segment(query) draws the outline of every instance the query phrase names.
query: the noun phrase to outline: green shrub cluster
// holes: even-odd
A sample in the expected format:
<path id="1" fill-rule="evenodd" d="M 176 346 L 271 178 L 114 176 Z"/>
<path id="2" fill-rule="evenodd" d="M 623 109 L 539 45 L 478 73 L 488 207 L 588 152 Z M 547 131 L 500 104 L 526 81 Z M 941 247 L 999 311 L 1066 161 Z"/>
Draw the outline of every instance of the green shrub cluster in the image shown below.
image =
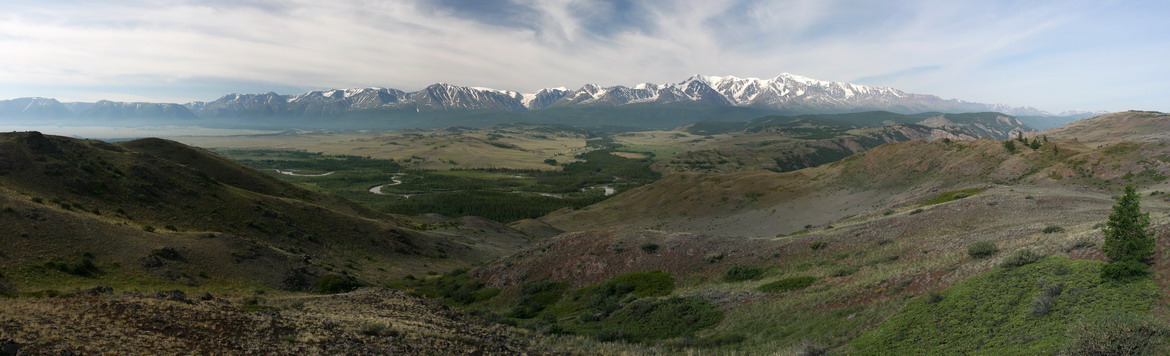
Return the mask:
<path id="1" fill-rule="evenodd" d="M 1063 354 L 1072 356 L 1091 355 L 1164 355 L 1168 351 L 1165 344 L 1170 331 L 1164 323 L 1130 313 L 1122 312 L 1108 312 L 1095 317 L 1088 318 L 1070 326 L 1067 333 L 1070 337 Z"/>
<path id="2" fill-rule="evenodd" d="M 968 255 L 973 258 L 981 259 L 990 257 L 998 253 L 999 249 L 992 241 L 978 241 L 968 246 Z"/>
<path id="3" fill-rule="evenodd" d="M 541 312 L 561 299 L 562 295 L 568 288 L 568 284 L 563 282 L 554 282 L 543 281 L 539 282 L 531 282 L 523 284 L 521 290 L 521 298 L 519 304 L 510 311 L 507 316 L 519 319 L 529 319 L 537 316 Z"/>
<path id="4" fill-rule="evenodd" d="M 734 266 L 725 271 L 724 278 L 725 281 L 739 281 L 758 280 L 763 274 L 763 268 L 756 266 Z"/>
<path id="5" fill-rule="evenodd" d="M 102 272 L 94 263 L 91 255 L 87 254 L 78 259 L 74 260 L 69 260 L 55 259 L 45 264 L 46 267 L 73 275 L 84 277 L 93 277 Z"/>
<path id="6" fill-rule="evenodd" d="M 1104 349 L 1084 346 L 1114 343 L 1131 335 L 1114 328 L 1107 328 L 1118 332 L 1093 332 L 1087 329 L 1104 323 L 1092 321 L 1078 329 L 1069 326 L 1108 310 L 1146 313 L 1157 303 L 1160 295 L 1157 284 L 1149 280 L 1123 284 L 1104 281 L 1098 276 L 1102 261 L 1074 260 L 1063 257 L 1049 257 L 1017 268 L 1001 268 L 966 279 L 937 294 L 930 294 L 909 303 L 898 313 L 856 339 L 841 353 L 863 355 L 965 355 L 969 354 L 1004 355 L 1051 355 L 1075 349 L 1064 345 L 1080 345 L 1076 349 L 1091 351 L 1066 353 L 1076 355 L 1126 355 L 1134 353 L 1120 352 L 1092 353 Z M 1139 335 L 1143 334 L 1140 328 L 1131 328 Z"/>
<path id="7" fill-rule="evenodd" d="M 671 297 L 663 299 L 641 299 L 631 302 L 598 323 L 598 330 L 593 333 L 601 339 L 622 339 L 630 341 L 656 340 L 689 335 L 699 330 L 712 326 L 722 319 L 723 313 L 715 309 L 712 304 L 702 299 L 693 297 Z"/>
<path id="8" fill-rule="evenodd" d="M 525 314 L 533 318 L 522 325 L 530 329 L 547 333 L 565 333 L 590 336 L 601 341 L 614 341 L 619 340 L 636 342 L 690 336 L 699 330 L 711 327 L 721 319 L 723 314 L 710 303 L 698 297 L 665 297 L 674 290 L 674 278 L 667 273 L 655 270 L 617 275 L 604 282 L 587 286 L 571 292 L 561 293 L 567 288 L 567 284 L 543 282 L 526 284 L 522 289 L 521 305 L 541 305 L 540 311 Z M 707 340 L 711 344 L 736 343 L 743 340 L 732 337 Z"/>
<path id="9" fill-rule="evenodd" d="M 933 198 L 923 203 L 924 206 L 939 204 L 969 197 L 987 190 L 984 188 L 974 188 L 972 189 L 968 189 L 944 192 Z"/>
<path id="10" fill-rule="evenodd" d="M 816 277 L 808 276 L 801 276 L 797 277 L 792 277 L 765 284 L 757 289 L 764 292 L 775 293 L 798 290 L 806 288 L 812 285 L 818 280 Z"/>
<path id="11" fill-rule="evenodd" d="M 331 274 L 327 274 L 318 278 L 316 285 L 317 292 L 327 294 L 332 294 L 348 292 L 366 285 L 364 283 L 348 275 Z"/>
<path id="12" fill-rule="evenodd" d="M 628 286 L 634 296 L 640 298 L 645 297 L 669 295 L 673 290 L 675 286 L 673 277 L 670 274 L 657 270 L 642 272 L 634 272 L 618 275 L 611 278 L 606 284 L 611 284 L 619 286 Z"/>
<path id="13" fill-rule="evenodd" d="M 1001 267 L 1009 268 L 1023 266 L 1035 262 L 1043 257 L 1029 248 L 1022 248 L 1017 250 L 1011 255 L 1004 259 L 1000 264 Z"/>
<path id="14" fill-rule="evenodd" d="M 484 288 L 484 284 L 466 276 L 466 269 L 458 269 L 440 277 L 420 280 L 408 281 L 407 285 L 414 288 L 417 293 L 431 298 L 443 298 L 449 303 L 456 305 L 466 305 L 487 300 L 493 298 L 501 291 L 497 288 Z"/>

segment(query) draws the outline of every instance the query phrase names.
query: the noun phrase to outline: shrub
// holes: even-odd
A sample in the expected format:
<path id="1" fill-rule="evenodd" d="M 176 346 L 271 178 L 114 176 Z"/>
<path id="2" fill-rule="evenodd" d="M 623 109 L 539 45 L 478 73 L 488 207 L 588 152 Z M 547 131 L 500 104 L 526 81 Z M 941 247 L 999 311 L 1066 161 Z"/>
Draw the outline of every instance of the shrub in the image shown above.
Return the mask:
<path id="1" fill-rule="evenodd" d="M 1149 266 L 1141 262 L 1133 260 L 1126 260 L 1122 261 L 1117 261 L 1108 263 L 1102 266 L 1101 271 L 1101 278 L 1108 280 L 1115 280 L 1125 282 L 1142 278 L 1150 274 Z"/>
<path id="2" fill-rule="evenodd" d="M 1048 234 L 1062 232 L 1066 231 L 1063 227 L 1056 225 L 1048 225 L 1043 229 L 1043 233 Z"/>
<path id="3" fill-rule="evenodd" d="M 910 212 L 909 211 L 909 215 L 913 215 L 918 214 L 923 212 L 924 210 L 920 208 L 916 208 L 918 209 L 915 209 Z"/>
<path id="4" fill-rule="evenodd" d="M 45 264 L 45 266 L 66 273 L 83 277 L 92 277 L 102 272 L 93 262 L 91 256 L 85 256 L 80 259 L 73 261 L 67 261 L 56 259 Z"/>
<path id="5" fill-rule="evenodd" d="M 1166 350 L 1164 344 L 1166 338 L 1170 333 L 1165 325 L 1148 318 L 1137 316 L 1129 313 L 1115 312 L 1108 312 L 1095 317 L 1084 320 L 1069 327 L 1067 334 L 1070 338 L 1065 347 L 1064 354 L 1072 356 L 1087 355 L 1145 355 L 1164 354 Z"/>
<path id="6" fill-rule="evenodd" d="M 610 279 L 609 283 L 622 284 L 627 285 L 632 287 L 634 296 L 638 297 L 661 296 L 667 295 L 671 293 L 675 286 L 673 277 L 669 274 L 658 270 L 643 272 L 633 272 L 615 276 Z"/>
<path id="7" fill-rule="evenodd" d="M 399 336 L 400 332 L 393 328 L 389 327 L 384 324 L 380 323 L 371 323 L 363 326 L 360 331 L 362 334 L 370 336 L 381 336 L 385 337 L 387 336 L 392 337 Z"/>
<path id="8" fill-rule="evenodd" d="M 712 336 L 700 338 L 689 345 L 694 347 L 709 348 L 738 344 L 746 340 L 745 336 L 738 334 L 718 334 Z"/>
<path id="9" fill-rule="evenodd" d="M 605 329 L 622 331 L 627 335 L 616 339 L 627 339 L 637 341 L 644 340 L 663 339 L 692 334 L 696 331 L 712 326 L 720 321 L 723 316 L 723 312 L 717 310 L 713 304 L 702 299 L 694 297 L 673 297 L 659 300 L 643 299 L 627 304 L 600 323 L 606 327 Z"/>
<path id="10" fill-rule="evenodd" d="M 640 246 L 640 249 L 644 252 L 648 253 L 652 253 L 656 252 L 659 248 L 659 245 L 652 243 L 645 243 Z"/>
<path id="11" fill-rule="evenodd" d="M 857 267 L 852 267 L 846 266 L 848 267 L 843 267 L 836 270 L 832 273 L 832 276 L 837 277 L 842 277 L 851 275 L 855 273 L 859 270 Z"/>
<path id="12" fill-rule="evenodd" d="M 792 291 L 807 288 L 817 281 L 817 277 L 807 276 L 800 276 L 783 279 L 760 286 L 758 290 L 772 293 Z"/>
<path id="13" fill-rule="evenodd" d="M 815 251 L 818 250 L 825 248 L 828 244 L 826 242 L 822 241 L 817 241 L 810 244 L 810 249 Z"/>
<path id="14" fill-rule="evenodd" d="M 987 258 L 992 256 L 998 253 L 998 247 L 992 241 L 978 241 L 968 246 L 968 253 L 970 257 L 978 259 Z"/>
<path id="15" fill-rule="evenodd" d="M 1000 265 L 1002 267 L 1009 268 L 1023 266 L 1035 262 L 1041 258 L 1042 256 L 1028 248 L 1022 248 L 1017 250 L 1011 255 L 1003 260 Z"/>
<path id="16" fill-rule="evenodd" d="M 705 256 L 704 259 L 707 263 L 716 263 L 722 260 L 724 256 L 723 254 L 719 253 L 712 253 Z"/>
<path id="17" fill-rule="evenodd" d="M 0 296 L 9 296 L 13 294 L 16 290 L 13 284 L 7 280 L 7 278 L 2 274 L 0 274 Z"/>
<path id="18" fill-rule="evenodd" d="M 149 225 L 145 225 L 143 228 L 144 231 L 149 232 L 154 232 L 155 230 L 155 228 L 153 226 Z"/>
<path id="19" fill-rule="evenodd" d="M 332 294 L 348 292 L 363 286 L 365 284 L 349 276 L 346 276 L 334 274 L 328 274 L 320 277 L 316 284 L 317 290 L 319 293 Z"/>
<path id="20" fill-rule="evenodd" d="M 1061 294 L 1064 286 L 1060 284 L 1049 285 L 1042 283 L 1040 292 L 1033 298 L 1030 311 L 1031 315 L 1039 317 L 1050 313 L 1054 305 L 1055 298 Z"/>
<path id="21" fill-rule="evenodd" d="M 889 209 L 885 210 L 884 210 L 882 214 L 885 216 L 891 215 L 895 213 L 895 210 Z"/>
<path id="22" fill-rule="evenodd" d="M 929 293 L 928 293 L 925 299 L 925 303 L 930 304 L 934 304 L 939 302 L 943 300 L 943 297 L 941 293 L 937 292 L 931 292 Z"/>
<path id="23" fill-rule="evenodd" d="M 1065 248 L 1064 250 L 1066 253 L 1081 249 L 1096 247 L 1096 242 L 1089 238 L 1083 238 L 1078 240 L 1071 245 Z"/>
<path id="24" fill-rule="evenodd" d="M 529 282 L 522 285 L 520 303 L 509 312 L 508 316 L 520 319 L 528 319 L 536 316 L 545 309 L 560 300 L 564 292 L 568 287 L 568 283 L 540 281 L 542 282 Z"/>
<path id="25" fill-rule="evenodd" d="M 762 268 L 755 266 L 735 266 L 725 271 L 724 280 L 727 281 L 741 281 L 754 280 L 758 279 L 762 276 L 763 272 Z"/>

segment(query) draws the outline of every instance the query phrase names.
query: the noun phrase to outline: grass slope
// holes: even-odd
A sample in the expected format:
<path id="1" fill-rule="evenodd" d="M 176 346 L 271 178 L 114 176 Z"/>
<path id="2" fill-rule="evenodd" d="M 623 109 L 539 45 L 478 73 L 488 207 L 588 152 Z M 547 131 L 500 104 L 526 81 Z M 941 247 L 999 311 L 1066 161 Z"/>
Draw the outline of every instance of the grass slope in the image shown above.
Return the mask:
<path id="1" fill-rule="evenodd" d="M 1002 268 L 964 280 L 940 293 L 917 298 L 896 315 L 850 344 L 851 354 L 868 355 L 928 355 L 953 354 L 1039 355 L 1056 353 L 1069 339 L 1078 336 L 1065 333 L 1070 324 L 1111 311 L 1147 313 L 1160 297 L 1160 292 L 1153 281 L 1145 280 L 1126 284 L 1102 281 L 1099 274 L 1102 262 L 1051 257 L 1019 268 Z M 1045 289 L 1060 285 L 1061 292 L 1052 299 L 1051 308 L 1042 313 Z"/>

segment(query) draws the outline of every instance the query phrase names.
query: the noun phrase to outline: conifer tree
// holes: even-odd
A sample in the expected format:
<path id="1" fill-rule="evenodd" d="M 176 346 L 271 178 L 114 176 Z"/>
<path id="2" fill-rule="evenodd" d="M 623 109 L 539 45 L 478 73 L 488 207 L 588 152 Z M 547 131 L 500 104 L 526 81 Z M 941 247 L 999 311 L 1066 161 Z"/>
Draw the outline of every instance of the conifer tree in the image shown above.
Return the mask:
<path id="1" fill-rule="evenodd" d="M 1154 240 L 1149 228 L 1150 222 L 1148 213 L 1142 213 L 1140 207 L 1140 198 L 1133 185 L 1127 185 L 1122 196 L 1118 197 L 1115 205 L 1104 230 L 1105 240 L 1102 248 L 1108 257 L 1114 261 L 1134 261 L 1145 262 L 1153 256 L 1154 246 Z"/>
<path id="2" fill-rule="evenodd" d="M 1152 234 L 1149 229 L 1150 222 L 1148 213 L 1142 213 L 1140 209 L 1140 198 L 1132 185 L 1127 185 L 1124 190 L 1124 194 L 1118 198 L 1104 230 L 1105 240 L 1102 249 L 1111 261 L 1102 267 L 1101 274 L 1103 278 L 1121 281 L 1133 280 L 1148 275 L 1150 271 L 1148 265 L 1151 261 L 1154 252 L 1155 242 Z"/>

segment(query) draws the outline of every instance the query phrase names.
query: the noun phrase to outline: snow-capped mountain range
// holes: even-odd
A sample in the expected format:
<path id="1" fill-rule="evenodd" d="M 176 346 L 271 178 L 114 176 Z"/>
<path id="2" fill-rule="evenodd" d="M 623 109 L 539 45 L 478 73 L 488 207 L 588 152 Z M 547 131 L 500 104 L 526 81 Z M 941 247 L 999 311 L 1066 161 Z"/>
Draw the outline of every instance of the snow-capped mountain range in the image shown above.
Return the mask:
<path id="1" fill-rule="evenodd" d="M 1016 115 L 1045 115 L 1042 111 L 1029 107 L 1014 107 L 943 99 L 936 96 L 906 93 L 896 89 L 818 80 L 786 73 L 771 79 L 747 78 L 696 75 L 678 83 L 668 84 L 643 83 L 632 87 L 588 84 L 572 92 L 566 88 L 547 88 L 531 94 L 487 88 L 457 86 L 444 83 L 435 84 L 415 92 L 381 88 L 339 89 L 311 92 L 299 95 L 283 96 L 275 94 L 231 94 L 211 102 L 196 102 L 185 105 L 201 117 L 241 114 L 277 114 L 290 111 L 308 115 L 336 115 L 343 112 L 383 109 L 413 109 L 417 111 L 450 110 L 490 110 L 521 112 L 561 106 L 584 105 L 617 106 L 640 103 L 667 104 L 685 102 L 694 102 L 717 106 L 733 106 L 769 109 L 792 113 L 832 113 L 883 110 L 902 113 L 914 113 L 930 111 L 949 112 L 993 111 Z"/>
<path id="2" fill-rule="evenodd" d="M 900 113 L 941 112 L 999 112 L 1014 115 L 1052 115 L 1034 108 L 968 102 L 954 99 L 943 99 L 933 95 L 907 93 L 896 89 L 818 80 L 785 73 L 770 79 L 696 75 L 677 83 L 667 84 L 642 83 L 631 87 L 588 84 L 578 89 L 550 88 L 528 93 L 477 87 L 468 87 L 439 83 L 414 92 L 383 88 L 336 89 L 310 92 L 298 95 L 262 94 L 230 94 L 213 101 L 176 104 L 99 102 L 95 103 L 61 103 L 54 99 L 26 98 L 0 101 L 0 117 L 146 118 L 153 117 L 180 119 L 226 119 L 260 117 L 312 119 L 328 119 L 363 114 L 371 115 L 476 110 L 518 113 L 562 107 L 585 106 L 619 107 L 634 104 L 665 104 L 688 103 L 717 107 L 740 107 L 767 110 L 785 114 L 838 113 L 882 110 Z"/>

